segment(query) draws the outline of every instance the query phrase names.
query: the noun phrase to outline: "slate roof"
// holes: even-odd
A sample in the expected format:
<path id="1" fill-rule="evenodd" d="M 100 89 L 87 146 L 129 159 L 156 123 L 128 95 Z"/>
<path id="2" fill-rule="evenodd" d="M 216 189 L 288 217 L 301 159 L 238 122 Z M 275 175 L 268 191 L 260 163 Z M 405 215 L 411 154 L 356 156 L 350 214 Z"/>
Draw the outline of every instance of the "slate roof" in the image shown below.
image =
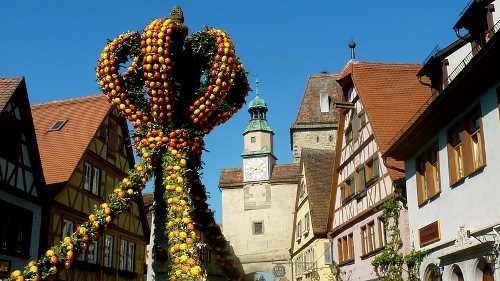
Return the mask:
<path id="1" fill-rule="evenodd" d="M 430 88 L 420 83 L 416 75 L 423 66 L 419 64 L 386 63 L 366 62 L 358 62 L 356 63 L 348 63 L 341 72 L 338 77 L 339 83 L 343 86 L 352 82 L 357 90 L 360 99 L 364 106 L 366 114 L 373 129 L 375 138 L 381 150 L 382 154 L 386 152 L 392 139 L 398 132 L 418 111 L 422 105 L 424 105 L 432 93 Z M 398 161 L 388 158 L 388 164 L 404 170 L 404 161 Z M 393 180 L 404 179 L 404 173 L 398 172 L 393 169 L 389 169 Z"/>
<path id="2" fill-rule="evenodd" d="M 307 83 L 299 108 L 296 118 L 291 127 L 292 130 L 295 129 L 315 127 L 330 127 L 338 122 L 338 112 L 333 109 L 333 100 L 340 100 L 342 95 L 342 90 L 340 86 L 336 81 L 338 74 L 323 73 L 321 74 L 313 74 L 309 75 Z M 320 103 L 320 96 L 322 92 L 328 92 L 330 97 L 330 113 L 326 114 L 321 112 Z"/>
<path id="3" fill-rule="evenodd" d="M 17 77 L 13 78 L 0 78 L 0 113 L 4 108 L 7 103 L 10 99 L 13 94 L 20 84 L 23 79 L 22 77 Z"/>
<path id="4" fill-rule="evenodd" d="M 311 226 L 314 234 L 327 234 L 327 224 L 330 201 L 330 195 L 332 187 L 335 152 L 334 150 L 319 149 L 303 148 L 301 154 L 301 161 L 305 170 L 303 171 L 307 184 L 307 191 L 311 222 Z"/>
<path id="5" fill-rule="evenodd" d="M 31 105 L 31 107 L 43 170 L 47 186 L 54 185 L 65 184 L 70 178 L 80 160 L 105 117 L 112 107 L 104 95 L 100 94 L 86 97 L 43 103 Z M 57 120 L 68 120 L 60 130 L 54 131 L 49 130 Z"/>
<path id="6" fill-rule="evenodd" d="M 299 163 L 294 163 L 292 164 L 278 164 L 274 165 L 270 181 L 271 183 L 275 182 L 286 183 L 292 183 L 297 182 L 299 175 Z M 219 188 L 235 188 L 243 186 L 243 168 L 226 168 L 222 169 L 219 181 Z"/>

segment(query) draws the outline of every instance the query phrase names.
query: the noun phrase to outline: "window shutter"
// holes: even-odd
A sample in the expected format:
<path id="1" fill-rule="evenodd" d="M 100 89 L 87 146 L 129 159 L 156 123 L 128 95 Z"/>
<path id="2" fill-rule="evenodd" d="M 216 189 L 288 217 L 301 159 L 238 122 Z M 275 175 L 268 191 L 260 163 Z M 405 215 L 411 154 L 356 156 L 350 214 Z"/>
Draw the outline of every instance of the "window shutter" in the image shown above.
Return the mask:
<path id="1" fill-rule="evenodd" d="M 455 155 L 454 157 L 455 152 L 453 147 L 449 140 L 448 142 L 447 147 L 448 164 L 448 168 L 449 174 L 450 185 L 452 185 L 456 183 L 458 179 L 457 169 L 455 161 Z"/>
<path id="2" fill-rule="evenodd" d="M 373 167 L 372 165 L 373 171 L 373 178 L 375 179 L 379 177 L 379 159 L 377 155 L 375 157 L 374 155 L 373 162 Z"/>
<path id="3" fill-rule="evenodd" d="M 474 171 L 474 167 L 473 162 L 474 157 L 472 149 L 472 144 L 471 137 L 467 130 L 463 130 L 462 133 L 462 142 L 463 162 L 464 176 L 468 176 L 469 175 Z"/>
<path id="4" fill-rule="evenodd" d="M 325 264 L 330 265 L 332 264 L 332 250 L 331 243 L 329 242 L 324 242 L 324 260 Z"/>
<path id="5" fill-rule="evenodd" d="M 349 192 L 350 192 L 349 196 L 353 196 L 356 192 L 356 181 L 353 174 L 352 176 L 351 174 L 350 181 L 350 188 Z"/>
<path id="6" fill-rule="evenodd" d="M 343 182 L 340 186 L 341 198 L 342 205 L 344 203 L 345 199 L 345 190 L 344 183 Z"/>
<path id="7" fill-rule="evenodd" d="M 358 116 L 356 115 L 355 114 L 352 120 L 352 128 L 353 140 L 357 139 L 358 135 Z"/>
<path id="8" fill-rule="evenodd" d="M 364 166 L 361 166 L 358 172 L 359 178 L 359 190 L 360 196 L 364 196 L 366 193 L 366 184 L 365 171 Z"/>
<path id="9" fill-rule="evenodd" d="M 425 164 L 425 180 L 427 183 L 427 190 L 426 199 L 428 199 L 436 194 L 436 189 L 434 176 L 433 171 L 433 166 L 428 159 Z"/>

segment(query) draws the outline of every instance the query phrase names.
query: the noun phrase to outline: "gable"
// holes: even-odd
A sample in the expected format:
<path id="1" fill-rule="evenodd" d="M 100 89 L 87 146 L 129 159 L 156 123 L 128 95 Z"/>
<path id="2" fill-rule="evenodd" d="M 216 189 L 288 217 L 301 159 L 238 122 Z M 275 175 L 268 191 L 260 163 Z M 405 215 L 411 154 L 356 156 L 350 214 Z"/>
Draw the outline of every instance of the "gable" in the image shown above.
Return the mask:
<path id="1" fill-rule="evenodd" d="M 28 100 L 26 86 L 23 78 L 0 78 L 0 131 L 2 134 L 0 138 L 0 185 L 5 186 L 5 189 L 17 190 L 38 198 L 40 192 L 43 192 L 43 178 L 41 174 L 41 169 L 40 162 Z"/>

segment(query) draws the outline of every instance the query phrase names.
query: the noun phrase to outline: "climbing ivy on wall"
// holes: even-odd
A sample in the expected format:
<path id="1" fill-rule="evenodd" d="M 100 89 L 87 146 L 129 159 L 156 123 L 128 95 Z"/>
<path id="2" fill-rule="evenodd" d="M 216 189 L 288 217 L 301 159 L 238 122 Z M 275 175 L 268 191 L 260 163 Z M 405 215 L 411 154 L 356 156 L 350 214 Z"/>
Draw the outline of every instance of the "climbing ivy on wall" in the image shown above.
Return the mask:
<path id="1" fill-rule="evenodd" d="M 386 245 L 381 254 L 375 257 L 372 262 L 375 272 L 380 281 L 403 281 L 402 270 L 407 270 L 408 274 L 408 280 L 419 280 L 419 267 L 424 257 L 427 253 L 424 251 L 416 250 L 413 248 L 411 252 L 405 255 L 400 252 L 403 244 L 399 227 L 399 221 L 401 208 L 399 201 L 396 197 L 392 197 L 383 203 L 377 211 L 383 210 L 381 218 L 383 222 L 385 230 L 388 235 L 388 240 Z M 404 267 L 406 264 L 406 269 Z"/>

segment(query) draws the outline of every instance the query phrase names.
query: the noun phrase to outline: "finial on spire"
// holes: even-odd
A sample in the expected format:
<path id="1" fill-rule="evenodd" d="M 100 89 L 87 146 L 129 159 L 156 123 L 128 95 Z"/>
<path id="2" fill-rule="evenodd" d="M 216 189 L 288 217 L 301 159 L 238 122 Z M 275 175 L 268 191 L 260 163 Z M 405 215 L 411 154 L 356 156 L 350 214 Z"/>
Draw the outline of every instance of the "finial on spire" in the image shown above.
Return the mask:
<path id="1" fill-rule="evenodd" d="M 351 48 L 351 60 L 354 61 L 355 61 L 355 54 L 354 50 L 356 46 L 356 44 L 351 37 L 351 40 L 349 44 L 349 48 Z"/>
<path id="2" fill-rule="evenodd" d="M 253 74 L 254 77 L 256 77 L 256 96 L 258 97 L 259 96 L 258 87 L 258 75 L 257 74 Z"/>

